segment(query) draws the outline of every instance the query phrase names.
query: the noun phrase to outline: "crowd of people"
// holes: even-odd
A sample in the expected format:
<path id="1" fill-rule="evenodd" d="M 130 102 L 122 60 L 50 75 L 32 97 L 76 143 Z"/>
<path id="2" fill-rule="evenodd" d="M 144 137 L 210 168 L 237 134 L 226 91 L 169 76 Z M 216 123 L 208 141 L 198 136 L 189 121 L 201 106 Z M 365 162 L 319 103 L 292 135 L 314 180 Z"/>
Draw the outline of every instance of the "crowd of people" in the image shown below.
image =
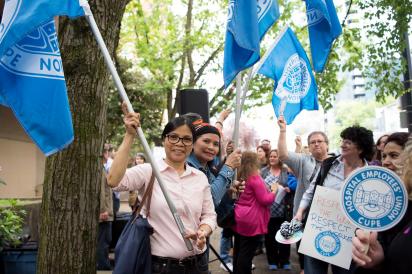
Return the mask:
<path id="1" fill-rule="evenodd" d="M 341 131 L 340 155 L 329 154 L 329 139 L 323 131 L 310 132 L 307 139 L 307 146 L 303 146 L 300 136 L 295 139 L 296 149 L 290 150 L 287 146 L 287 126 L 282 116 L 278 118 L 279 135 L 277 147 L 272 147 L 269 140 L 262 140 L 253 152 L 233 148 L 233 141 L 222 133 L 223 123 L 230 112 L 225 111 L 219 117 L 215 125 L 205 123 L 199 115 L 191 113 L 172 119 L 165 127 L 161 136 L 166 156 L 157 162 L 166 187 L 187 230 L 185 237 L 193 242 L 194 250 L 188 251 L 159 186 L 155 181 L 153 190 L 150 215 L 146 216 L 154 231 L 151 237 L 152 273 L 208 273 L 209 251 L 208 238 L 217 226 L 217 215 L 215 209 L 228 200 L 235 199 L 233 224 L 222 229 L 220 244 L 221 269 L 238 274 L 251 273 L 254 268 L 253 257 L 264 248 L 269 270 L 291 270 L 290 245 L 280 243 L 274 239 L 283 222 L 295 219 L 304 224 L 317 186 L 340 190 L 349 174 L 361 167 L 372 165 L 382 166 L 401 175 L 408 191 L 412 192 L 412 153 L 412 143 L 407 132 L 398 132 L 381 136 L 375 144 L 372 131 L 356 124 Z M 409 273 L 412 268 L 412 242 L 412 208 L 408 205 L 408 210 L 400 223 L 386 232 L 371 233 L 356 228 L 353 239 L 353 259 L 349 270 L 331 264 L 332 273 L 387 273 L 396 263 L 396 273 Z M 128 191 L 131 208 L 135 203 L 135 199 L 141 199 L 145 188 L 152 176 L 152 168 L 143 154 L 139 153 L 130 161 L 130 154 L 136 135 L 136 128 L 140 126 L 139 114 L 129 113 L 124 109 L 125 136 L 113 160 L 103 154 L 105 174 L 102 185 L 102 200 L 115 197 L 107 186 L 112 187 L 113 193 Z M 99 233 L 98 268 L 107 270 L 107 242 L 114 210 L 107 204 L 101 207 Z M 329 264 L 318 259 L 298 253 L 301 273 L 312 274 L 328 273 Z M 145 216 L 145 206 L 141 212 Z M 105 146 L 105 154 L 109 151 Z"/>

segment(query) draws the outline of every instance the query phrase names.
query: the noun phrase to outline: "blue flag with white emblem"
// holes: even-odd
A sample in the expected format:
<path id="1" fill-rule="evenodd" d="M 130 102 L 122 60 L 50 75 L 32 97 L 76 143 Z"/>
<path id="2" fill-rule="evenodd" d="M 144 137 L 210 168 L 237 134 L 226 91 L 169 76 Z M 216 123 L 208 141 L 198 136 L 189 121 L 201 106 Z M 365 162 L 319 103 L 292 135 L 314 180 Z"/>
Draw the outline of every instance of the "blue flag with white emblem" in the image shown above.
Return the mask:
<path id="1" fill-rule="evenodd" d="M 81 5 L 88 3 L 84 1 L 74 0 L 61 0 L 57 1 L 41 0 L 24 1 L 20 0 L 10 0 L 5 2 L 4 11 L 0 27 L 0 103 L 10 108 L 26 132 L 37 146 L 41 149 L 44 154 L 49 155 L 62 149 L 71 143 L 73 139 L 73 129 L 62 63 L 54 21 L 53 17 L 57 15 L 67 15 L 73 17 L 85 15 Z"/>
<path id="2" fill-rule="evenodd" d="M 313 65 L 316 72 L 322 72 L 325 66 L 334 40 L 343 32 L 338 18 L 334 4 L 332 0 L 306 0 L 306 4 L 308 25 L 308 29 L 310 41 L 311 52 Z"/>
<path id="3" fill-rule="evenodd" d="M 268 30 L 279 17 L 279 10 L 277 0 L 229 0 L 229 11 L 227 25 L 226 37 L 224 51 L 224 63 L 223 67 L 224 81 L 225 88 L 228 87 L 239 72 L 254 65 L 260 59 L 260 41 Z"/>
<path id="4" fill-rule="evenodd" d="M 280 35 L 268 54 L 266 59 L 262 65 L 258 72 L 259 73 L 275 80 L 274 90 L 272 99 L 272 103 L 277 117 L 283 114 L 287 124 L 291 124 L 296 116 L 304 109 L 311 110 L 317 110 L 318 106 L 317 87 L 308 58 L 305 51 L 292 30 L 288 26 Z"/>
<path id="5" fill-rule="evenodd" d="M 85 15 L 83 8 L 83 6 L 88 5 L 87 0 L 6 0 L 4 8 L 3 17 L 0 26 L 0 56 L 3 56 L 6 50 L 14 45 L 35 29 L 41 25 L 48 22 L 56 16 L 63 15 L 73 18 Z"/>

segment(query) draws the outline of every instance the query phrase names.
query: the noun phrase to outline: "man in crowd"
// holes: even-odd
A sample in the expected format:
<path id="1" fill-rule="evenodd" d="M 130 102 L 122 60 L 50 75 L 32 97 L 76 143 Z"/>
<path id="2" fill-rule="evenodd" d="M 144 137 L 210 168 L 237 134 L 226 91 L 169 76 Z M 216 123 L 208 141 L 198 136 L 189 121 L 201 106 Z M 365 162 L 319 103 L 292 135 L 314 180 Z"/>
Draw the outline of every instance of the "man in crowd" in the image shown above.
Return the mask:
<path id="1" fill-rule="evenodd" d="M 293 217 L 296 213 L 303 195 L 313 179 L 321 165 L 322 161 L 329 157 L 328 154 L 328 138 L 324 132 L 318 131 L 311 132 L 308 137 L 308 143 L 310 155 L 288 151 L 286 139 L 286 123 L 283 116 L 279 116 L 278 123 L 280 130 L 278 144 L 278 155 L 281 161 L 291 168 L 298 181 L 298 183 L 295 194 L 294 200 Z M 303 255 L 299 253 L 299 259 L 301 268 L 303 272 Z"/>

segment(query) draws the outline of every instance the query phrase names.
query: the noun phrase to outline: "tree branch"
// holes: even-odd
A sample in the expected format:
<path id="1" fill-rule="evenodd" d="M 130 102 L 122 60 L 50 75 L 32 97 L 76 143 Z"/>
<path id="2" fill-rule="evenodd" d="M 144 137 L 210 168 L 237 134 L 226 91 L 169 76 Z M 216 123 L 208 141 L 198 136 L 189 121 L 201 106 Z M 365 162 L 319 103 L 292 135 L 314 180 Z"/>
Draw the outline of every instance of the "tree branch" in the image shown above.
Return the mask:
<path id="1" fill-rule="evenodd" d="M 204 71 L 209 64 L 213 61 L 223 48 L 224 43 L 221 43 L 212 53 L 209 57 L 196 73 L 195 75 L 194 84 L 196 84 L 202 75 L 203 75 Z"/>
<path id="2" fill-rule="evenodd" d="M 193 52 L 192 46 L 190 42 L 190 37 L 192 25 L 192 18 L 193 4 L 193 0 L 189 0 L 188 3 L 187 13 L 186 16 L 185 35 L 184 50 L 186 53 L 189 70 L 189 86 L 193 86 L 194 76 L 195 78 L 195 73 L 192 56 L 192 50 Z"/>

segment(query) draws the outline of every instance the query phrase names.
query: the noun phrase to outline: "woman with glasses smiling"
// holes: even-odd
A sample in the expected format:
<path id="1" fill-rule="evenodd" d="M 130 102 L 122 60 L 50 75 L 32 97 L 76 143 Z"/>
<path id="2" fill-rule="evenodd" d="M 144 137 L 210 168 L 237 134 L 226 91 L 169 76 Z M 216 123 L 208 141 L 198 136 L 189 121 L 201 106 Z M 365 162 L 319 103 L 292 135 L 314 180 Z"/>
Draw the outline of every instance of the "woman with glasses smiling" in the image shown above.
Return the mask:
<path id="1" fill-rule="evenodd" d="M 303 196 L 296 214 L 295 219 L 302 220 L 305 212 L 309 210 L 316 188 L 318 185 L 338 190 L 340 190 L 346 177 L 355 170 L 366 165 L 372 158 L 374 151 L 374 143 L 372 131 L 360 126 L 352 126 L 343 130 L 340 135 L 342 139 L 341 146 L 341 155 L 335 157 L 331 157 L 323 161 L 320 169 Z M 304 267 L 305 274 L 328 274 L 328 263 L 309 256 L 305 256 L 304 261 Z M 332 265 L 332 274 L 341 274 L 354 273 L 355 267 L 353 263 L 349 270 Z"/>
<path id="2" fill-rule="evenodd" d="M 206 176 L 200 171 L 189 166 L 186 162 L 187 156 L 191 153 L 193 146 L 193 128 L 190 122 L 181 116 L 170 121 L 165 127 L 162 134 L 162 138 L 166 156 L 163 160 L 158 161 L 159 170 L 169 195 L 182 219 L 188 232 L 186 237 L 192 239 L 195 247 L 193 251 L 188 251 L 174 220 L 158 183 L 154 182 L 150 208 L 150 215 L 146 216 L 146 207 L 143 207 L 142 213 L 148 220 L 154 231 L 150 238 L 152 257 L 152 273 L 161 273 L 178 274 L 183 273 L 208 274 L 208 260 L 206 252 L 206 239 L 216 227 L 216 214 L 214 208 L 209 184 Z M 108 182 L 111 187 L 115 187 L 116 191 L 129 191 L 138 190 L 140 201 L 146 186 L 149 182 L 152 175 L 152 166 L 146 163 L 127 169 L 129 155 L 136 133 L 136 128 L 140 126 L 140 115 L 135 113 L 127 113 L 127 109 L 123 107 L 125 114 L 124 122 L 126 127 L 126 134 L 113 162 L 108 178 Z"/>

